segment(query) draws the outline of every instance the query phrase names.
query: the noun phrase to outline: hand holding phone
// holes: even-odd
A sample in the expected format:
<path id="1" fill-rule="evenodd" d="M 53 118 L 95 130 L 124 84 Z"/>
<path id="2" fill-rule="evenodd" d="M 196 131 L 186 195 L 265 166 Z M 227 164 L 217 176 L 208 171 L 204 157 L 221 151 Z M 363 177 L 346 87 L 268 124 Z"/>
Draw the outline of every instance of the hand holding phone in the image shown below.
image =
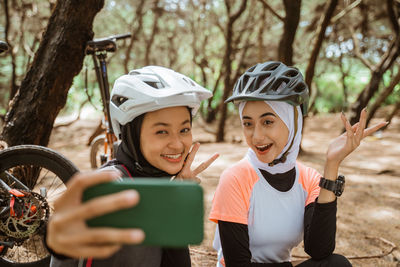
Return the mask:
<path id="1" fill-rule="evenodd" d="M 89 202 L 82 203 L 82 195 L 85 190 L 95 185 L 110 182 L 120 178 L 120 173 L 107 171 L 98 172 L 78 173 L 67 182 L 67 190 L 54 202 L 54 210 L 47 225 L 46 243 L 48 247 L 58 254 L 64 255 L 73 258 L 86 258 L 90 257 L 101 258 L 107 258 L 113 254 L 125 244 L 140 244 L 144 239 L 144 235 L 143 231 L 139 229 L 105 228 L 93 228 L 87 226 L 86 221 L 90 218 L 94 218 L 117 210 L 124 209 L 137 205 L 139 201 L 139 195 L 136 191 L 130 190 L 125 191 L 95 199 Z"/>
<path id="2" fill-rule="evenodd" d="M 145 238 L 142 244 L 147 245 L 166 247 L 184 247 L 190 244 L 199 244 L 203 239 L 203 191 L 200 185 L 194 182 L 188 181 L 171 181 L 167 178 L 125 178 L 120 181 L 115 181 L 108 183 L 97 185 L 86 190 L 83 195 L 83 202 L 99 196 L 110 194 L 129 189 L 134 189 L 140 194 L 140 201 L 136 206 L 126 209 L 120 210 L 88 220 L 87 224 L 91 227 L 137 228 L 142 229 L 145 233 Z"/>

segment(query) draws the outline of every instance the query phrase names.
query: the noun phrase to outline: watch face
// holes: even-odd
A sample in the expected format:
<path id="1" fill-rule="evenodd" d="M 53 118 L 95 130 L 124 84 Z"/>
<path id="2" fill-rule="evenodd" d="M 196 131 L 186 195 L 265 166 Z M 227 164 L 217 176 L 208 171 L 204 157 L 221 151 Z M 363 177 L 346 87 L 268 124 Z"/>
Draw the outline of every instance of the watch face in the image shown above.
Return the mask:
<path id="1" fill-rule="evenodd" d="M 337 180 L 336 181 L 336 188 L 335 192 L 334 192 L 336 196 L 341 196 L 344 190 L 345 186 L 345 179 L 343 175 L 339 175 Z"/>

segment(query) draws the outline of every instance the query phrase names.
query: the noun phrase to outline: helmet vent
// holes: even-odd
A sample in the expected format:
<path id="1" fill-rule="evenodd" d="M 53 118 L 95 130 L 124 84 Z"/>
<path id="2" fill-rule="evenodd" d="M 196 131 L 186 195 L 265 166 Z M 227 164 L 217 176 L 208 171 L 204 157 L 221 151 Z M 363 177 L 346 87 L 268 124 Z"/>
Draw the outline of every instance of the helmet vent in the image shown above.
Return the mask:
<path id="1" fill-rule="evenodd" d="M 289 70 L 287 72 L 283 73 L 283 76 L 290 77 L 288 78 L 296 77 L 298 75 L 298 71 L 297 71 L 293 69 Z"/>
<path id="2" fill-rule="evenodd" d="M 304 83 L 299 83 L 294 89 L 295 92 L 300 93 L 304 91 L 306 87 Z"/>
<path id="3" fill-rule="evenodd" d="M 195 86 L 194 82 L 189 79 L 183 78 L 182 78 L 184 81 L 192 86 Z"/>
<path id="4" fill-rule="evenodd" d="M 111 100 L 112 102 L 113 103 L 118 107 L 124 103 L 124 102 L 128 100 L 126 97 L 121 97 L 123 96 L 114 95 L 116 96 L 113 96 Z"/>
<path id="5" fill-rule="evenodd" d="M 250 77 L 249 75 L 244 75 L 242 81 L 239 80 L 238 82 L 242 84 L 239 84 L 239 93 L 243 91 L 245 87 L 246 87 Z"/>
<path id="6" fill-rule="evenodd" d="M 144 81 L 143 82 L 152 87 L 156 89 L 160 89 L 164 87 L 161 82 L 160 82 Z"/>
<path id="7" fill-rule="evenodd" d="M 262 78 L 264 79 L 258 79 L 258 84 L 256 86 L 257 89 L 263 87 L 264 87 L 268 84 L 272 82 L 273 82 L 274 78 L 272 76 L 271 78 L 271 73 L 268 73 L 264 74 Z"/>
<path id="8" fill-rule="evenodd" d="M 284 78 L 281 77 L 277 79 L 270 87 L 270 89 L 278 93 L 285 89 L 289 80 L 287 80 Z"/>
<path id="9" fill-rule="evenodd" d="M 281 63 L 277 62 L 273 62 L 270 64 L 268 64 L 265 66 L 264 67 L 261 71 L 272 71 L 276 69 L 280 66 Z"/>
<path id="10" fill-rule="evenodd" d="M 256 65 L 251 67 L 245 72 L 253 72 L 256 67 Z"/>

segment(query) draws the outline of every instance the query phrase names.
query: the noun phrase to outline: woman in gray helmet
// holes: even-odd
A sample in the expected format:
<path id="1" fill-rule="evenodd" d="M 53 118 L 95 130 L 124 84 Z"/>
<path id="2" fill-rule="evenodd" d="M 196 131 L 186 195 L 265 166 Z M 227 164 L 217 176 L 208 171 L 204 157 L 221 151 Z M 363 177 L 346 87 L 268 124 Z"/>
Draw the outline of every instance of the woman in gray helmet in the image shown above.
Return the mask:
<path id="1" fill-rule="evenodd" d="M 231 97 L 226 102 L 237 101 L 244 134 L 249 150 L 243 159 L 223 172 L 216 190 L 209 219 L 217 223 L 214 243 L 214 247 L 218 252 L 218 266 L 302 266 L 352 266 L 345 257 L 333 253 L 335 246 L 337 196 L 342 194 L 344 186 L 344 176 L 338 176 L 338 169 L 342 160 L 358 147 L 364 137 L 373 133 L 387 123 L 380 123 L 366 130 L 366 110 L 362 110 L 360 122 L 352 126 L 342 113 L 341 119 L 346 129 L 345 133 L 332 141 L 327 151 L 323 178 L 316 170 L 297 162 L 302 132 L 303 116 L 307 114 L 307 108 L 309 96 L 308 89 L 300 72 L 295 68 L 287 66 L 280 62 L 265 62 L 253 66 L 242 75 L 236 83 Z M 291 262 L 291 250 L 303 240 L 305 250 L 312 258 L 302 262 Z"/>

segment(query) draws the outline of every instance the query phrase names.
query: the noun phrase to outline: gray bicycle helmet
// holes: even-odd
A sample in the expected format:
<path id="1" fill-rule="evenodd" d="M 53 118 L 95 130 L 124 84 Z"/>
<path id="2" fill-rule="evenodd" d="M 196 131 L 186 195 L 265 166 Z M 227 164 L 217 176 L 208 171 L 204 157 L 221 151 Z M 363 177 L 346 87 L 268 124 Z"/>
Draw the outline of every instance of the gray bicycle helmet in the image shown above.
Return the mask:
<path id="1" fill-rule="evenodd" d="M 301 105 L 303 116 L 307 114 L 308 109 L 309 93 L 308 87 L 304 81 L 303 76 L 297 68 L 287 66 L 281 62 L 273 61 L 268 61 L 266 62 L 257 64 L 248 69 L 237 81 L 234 87 L 232 95 L 224 102 L 227 103 L 232 101 L 251 100 L 259 100 L 284 101 L 295 106 Z"/>

